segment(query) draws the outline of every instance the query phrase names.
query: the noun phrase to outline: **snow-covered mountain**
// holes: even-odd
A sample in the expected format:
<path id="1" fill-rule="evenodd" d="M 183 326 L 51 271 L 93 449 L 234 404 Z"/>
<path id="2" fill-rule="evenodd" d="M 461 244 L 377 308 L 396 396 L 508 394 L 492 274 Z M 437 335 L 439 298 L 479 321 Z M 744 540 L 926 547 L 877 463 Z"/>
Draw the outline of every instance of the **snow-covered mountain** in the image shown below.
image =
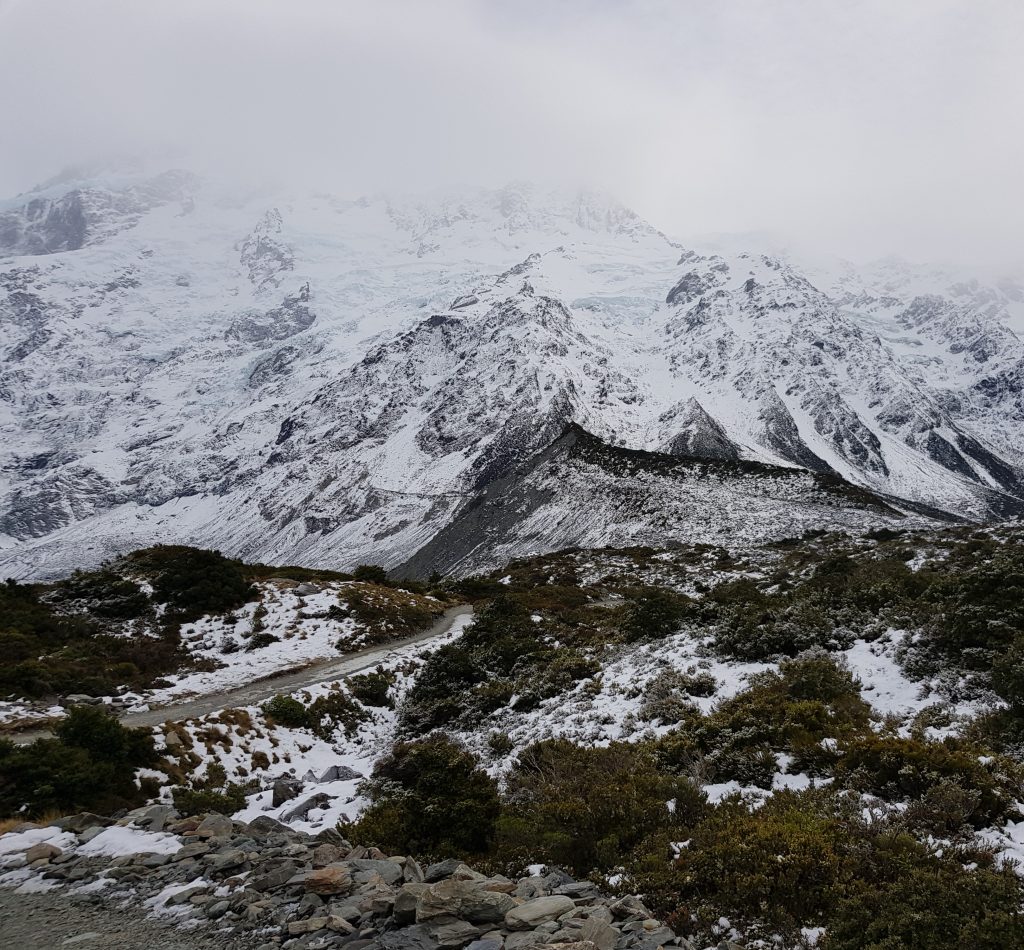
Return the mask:
<path id="1" fill-rule="evenodd" d="M 735 521 L 770 536 L 805 527 L 842 525 L 936 509 L 974 519 L 1017 514 L 1024 505 L 1024 286 L 899 264 L 813 266 L 755 253 L 704 253 L 681 246 L 618 204 L 594 193 L 562 195 L 524 185 L 414 198 L 339 199 L 330 195 L 240 190 L 172 171 L 69 174 L 0 206 L 0 575 L 50 575 L 155 541 L 182 540 L 258 559 L 342 566 L 364 561 L 450 567 L 545 547 L 628 537 L 636 543 L 713 535 Z M 650 474 L 625 473 L 583 491 L 579 465 L 564 467 L 566 491 L 546 463 L 571 422 L 610 446 L 711 460 L 685 486 L 648 492 Z M 809 481 L 797 516 L 773 487 L 798 484 L 769 467 L 799 468 L 885 496 L 890 507 L 850 491 L 818 506 Z M 484 550 L 453 557 L 439 550 L 480 507 L 498 504 L 504 511 Z"/>

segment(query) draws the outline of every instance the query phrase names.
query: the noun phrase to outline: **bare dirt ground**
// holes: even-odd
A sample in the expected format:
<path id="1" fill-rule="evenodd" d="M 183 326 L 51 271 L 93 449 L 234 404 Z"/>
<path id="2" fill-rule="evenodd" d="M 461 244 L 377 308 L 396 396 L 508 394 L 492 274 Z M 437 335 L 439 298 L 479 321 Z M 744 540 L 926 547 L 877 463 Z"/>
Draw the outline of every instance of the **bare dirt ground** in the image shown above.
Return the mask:
<path id="1" fill-rule="evenodd" d="M 256 945 L 251 936 L 245 944 L 200 931 L 181 930 L 173 920 L 148 918 L 138 906 L 122 909 L 96 895 L 70 895 L 62 891 L 28 894 L 20 894 L 0 887 L 0 945 L 8 950 L 233 950 Z"/>

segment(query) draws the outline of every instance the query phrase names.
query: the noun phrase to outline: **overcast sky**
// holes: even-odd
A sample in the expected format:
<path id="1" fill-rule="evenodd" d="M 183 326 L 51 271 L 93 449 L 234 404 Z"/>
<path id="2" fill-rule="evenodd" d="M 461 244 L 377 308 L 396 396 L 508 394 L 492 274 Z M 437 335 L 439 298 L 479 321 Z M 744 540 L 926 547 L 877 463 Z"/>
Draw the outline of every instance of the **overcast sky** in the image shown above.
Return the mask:
<path id="1" fill-rule="evenodd" d="M 442 184 L 497 184 L 525 178 L 606 189 L 671 234 L 772 230 L 854 257 L 885 253 L 1013 263 L 1024 261 L 1024 78 L 1024 2 L 1018 0 L 280 0 L 0 0 L 0 195 L 12 195 L 76 162 L 173 146 L 184 163 L 205 170 L 327 187 L 349 195 L 384 189 L 410 191 Z"/>

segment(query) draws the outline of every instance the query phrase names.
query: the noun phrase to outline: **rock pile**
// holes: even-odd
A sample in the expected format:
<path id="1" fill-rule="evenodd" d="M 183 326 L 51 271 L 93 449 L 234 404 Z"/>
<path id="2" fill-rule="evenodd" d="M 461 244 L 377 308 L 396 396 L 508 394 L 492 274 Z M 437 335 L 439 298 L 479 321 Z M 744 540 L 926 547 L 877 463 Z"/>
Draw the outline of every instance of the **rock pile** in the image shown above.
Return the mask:
<path id="1" fill-rule="evenodd" d="M 163 850 L 108 856 L 77 852 L 114 822 L 88 813 L 59 819 L 54 824 L 75 838 L 63 848 L 42 841 L 26 848 L 20 864 L 42 878 L 102 901 L 129 899 L 218 932 L 225 946 L 263 950 L 341 948 L 352 950 L 521 950 L 542 946 L 551 950 L 656 950 L 695 947 L 652 916 L 638 897 L 609 897 L 588 881 L 577 881 L 557 869 L 515 880 L 480 873 L 454 859 L 422 868 L 412 856 L 386 856 L 378 850 L 352 846 L 333 828 L 314 837 L 262 815 L 247 825 L 214 813 L 201 818 L 181 818 L 170 806 L 154 805 L 130 813 L 117 823 L 179 836 L 181 846 L 166 836 L 159 839 Z M 740 950 L 734 944 L 722 943 L 722 950 Z"/>

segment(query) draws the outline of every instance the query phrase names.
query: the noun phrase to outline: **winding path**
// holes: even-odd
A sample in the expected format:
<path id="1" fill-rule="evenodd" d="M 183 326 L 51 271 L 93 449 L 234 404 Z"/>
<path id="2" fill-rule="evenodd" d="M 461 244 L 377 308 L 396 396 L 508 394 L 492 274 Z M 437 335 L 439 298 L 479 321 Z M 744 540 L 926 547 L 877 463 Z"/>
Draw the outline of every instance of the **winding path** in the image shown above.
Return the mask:
<path id="1" fill-rule="evenodd" d="M 144 711 L 128 713 L 119 718 L 125 726 L 154 726 L 169 720 L 177 721 L 203 716 L 226 708 L 256 705 L 282 692 L 289 692 L 335 679 L 343 679 L 376 666 L 390 654 L 399 649 L 440 637 L 466 626 L 473 613 L 471 605 L 460 605 L 449 609 L 431 626 L 410 637 L 313 663 L 296 670 L 283 671 L 241 686 L 195 697 Z M 16 744 L 26 744 L 49 734 L 49 730 L 32 730 L 19 733 L 12 737 Z"/>

